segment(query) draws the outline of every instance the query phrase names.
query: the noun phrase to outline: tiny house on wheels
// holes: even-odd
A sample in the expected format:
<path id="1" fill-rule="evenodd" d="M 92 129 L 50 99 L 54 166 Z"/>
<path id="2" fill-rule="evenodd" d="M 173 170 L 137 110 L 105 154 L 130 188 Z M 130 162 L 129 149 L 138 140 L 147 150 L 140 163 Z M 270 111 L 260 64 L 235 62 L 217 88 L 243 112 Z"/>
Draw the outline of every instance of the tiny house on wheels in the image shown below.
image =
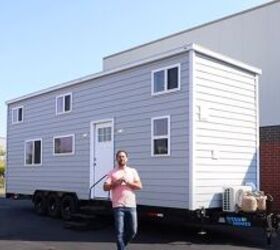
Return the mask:
<path id="1" fill-rule="evenodd" d="M 144 208 L 160 208 L 193 211 L 202 207 L 206 209 L 221 208 L 223 189 L 228 186 L 237 186 L 253 183 L 258 189 L 259 185 L 258 120 L 258 76 L 261 70 L 194 44 L 171 50 L 119 67 L 84 77 L 8 101 L 7 125 L 7 175 L 6 186 L 7 196 L 24 195 L 32 197 L 37 213 L 47 212 L 55 217 L 61 211 L 64 216 L 68 208 L 74 209 L 78 202 L 109 201 L 109 194 L 102 189 L 103 184 L 102 177 L 114 167 L 114 153 L 119 149 L 125 149 L 129 154 L 129 165 L 137 169 L 141 177 L 144 188 L 137 193 L 138 204 Z"/>

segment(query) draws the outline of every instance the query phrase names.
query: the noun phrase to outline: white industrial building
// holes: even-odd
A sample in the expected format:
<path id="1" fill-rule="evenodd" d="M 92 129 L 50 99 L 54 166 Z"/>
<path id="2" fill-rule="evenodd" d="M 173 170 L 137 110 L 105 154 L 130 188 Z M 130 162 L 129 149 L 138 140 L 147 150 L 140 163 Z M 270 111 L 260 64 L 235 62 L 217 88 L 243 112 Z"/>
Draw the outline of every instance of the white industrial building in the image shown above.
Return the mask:
<path id="1" fill-rule="evenodd" d="M 209 48 L 220 53 L 233 57 L 262 69 L 263 74 L 260 78 L 260 126 L 271 126 L 280 124 L 280 96 L 279 98 L 280 88 L 279 61 L 280 55 L 280 31 L 279 27 L 280 21 L 280 1 L 276 0 L 239 13 L 235 14 L 174 34 L 109 56 L 103 59 L 103 66 L 104 70 L 108 70 L 146 58 L 148 58 L 155 54 L 160 53 L 180 47 L 193 42 Z"/>

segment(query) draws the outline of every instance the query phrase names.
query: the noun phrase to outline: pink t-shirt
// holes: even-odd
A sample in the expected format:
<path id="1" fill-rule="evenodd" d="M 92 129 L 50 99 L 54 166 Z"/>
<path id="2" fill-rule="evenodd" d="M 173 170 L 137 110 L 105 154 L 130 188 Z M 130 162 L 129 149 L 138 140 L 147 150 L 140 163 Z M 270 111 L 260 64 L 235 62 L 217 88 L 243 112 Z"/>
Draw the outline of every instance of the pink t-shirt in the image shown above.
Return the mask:
<path id="1" fill-rule="evenodd" d="M 111 190 L 111 194 L 112 206 L 115 207 L 136 207 L 136 198 L 134 190 L 129 187 L 124 183 L 122 184 L 117 186 L 113 189 Z M 140 181 L 140 179 L 136 169 L 126 166 L 125 165 L 124 169 L 119 169 L 119 167 L 116 167 L 108 173 L 108 176 L 105 182 L 109 184 L 113 181 L 125 177 L 128 181 L 129 182 Z"/>

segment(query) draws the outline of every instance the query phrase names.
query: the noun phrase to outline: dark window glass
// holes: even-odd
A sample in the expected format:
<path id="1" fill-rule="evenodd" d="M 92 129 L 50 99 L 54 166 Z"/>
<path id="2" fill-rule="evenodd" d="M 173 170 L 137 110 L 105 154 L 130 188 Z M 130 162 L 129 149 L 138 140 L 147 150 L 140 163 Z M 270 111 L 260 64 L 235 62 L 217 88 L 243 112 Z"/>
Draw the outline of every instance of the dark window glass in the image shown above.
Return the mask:
<path id="1" fill-rule="evenodd" d="M 168 154 L 168 139 L 166 138 L 162 139 L 154 139 L 154 155 L 157 155 Z"/>
<path id="2" fill-rule="evenodd" d="M 35 155 L 34 156 L 34 164 L 40 164 L 41 162 L 41 141 L 35 141 L 34 144 L 35 149 L 34 151 Z"/>
<path id="3" fill-rule="evenodd" d="M 178 67 L 176 67 L 174 68 L 168 69 L 168 76 L 167 89 L 171 89 L 178 88 Z"/>
<path id="4" fill-rule="evenodd" d="M 73 137 L 71 136 L 67 137 L 57 138 L 55 140 L 55 152 L 56 154 L 67 153 L 73 153 Z"/>
<path id="5" fill-rule="evenodd" d="M 164 76 L 164 70 L 156 72 L 154 74 L 154 93 L 164 91 L 165 86 L 163 85 L 165 85 Z"/>
<path id="6" fill-rule="evenodd" d="M 65 98 L 65 112 L 72 110 L 71 109 L 71 95 L 66 95 Z"/>
<path id="7" fill-rule="evenodd" d="M 19 108 L 18 111 L 18 121 L 22 121 L 23 115 L 22 117 L 23 111 L 22 113 L 23 109 L 21 108 Z"/>

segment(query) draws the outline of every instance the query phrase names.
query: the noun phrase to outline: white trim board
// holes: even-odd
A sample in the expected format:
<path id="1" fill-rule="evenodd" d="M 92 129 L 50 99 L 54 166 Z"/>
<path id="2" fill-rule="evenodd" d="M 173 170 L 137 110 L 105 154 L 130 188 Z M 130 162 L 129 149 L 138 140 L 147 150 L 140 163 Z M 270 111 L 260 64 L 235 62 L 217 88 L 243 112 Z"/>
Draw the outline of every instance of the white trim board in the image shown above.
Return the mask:
<path id="1" fill-rule="evenodd" d="M 257 111 L 256 114 L 256 123 L 257 121 L 256 128 L 256 152 L 257 170 L 257 189 L 260 190 L 260 130 L 259 132 L 260 126 L 260 118 L 258 110 L 259 108 L 259 77 L 257 74 L 255 82 L 256 88 L 255 86 L 256 92 L 256 107 Z"/>
<path id="2" fill-rule="evenodd" d="M 221 54 L 215 52 L 205 48 L 193 43 L 191 44 L 161 53 L 148 58 L 123 66 L 114 69 L 93 74 L 86 76 L 70 81 L 48 88 L 29 94 L 13 99 L 6 101 L 7 105 L 14 103 L 33 97 L 54 91 L 60 89 L 82 83 L 91 80 L 99 78 L 116 73 L 136 67 L 142 65 L 158 60 L 193 50 L 200 53 L 212 58 L 219 60 L 251 72 L 257 74 L 261 74 L 261 70 L 257 68 L 248 65 L 244 63 Z"/>
<path id="3" fill-rule="evenodd" d="M 196 111 L 195 94 L 195 60 L 196 56 L 195 51 L 191 51 L 189 54 L 189 108 L 190 106 L 189 113 L 189 199 L 188 203 L 189 205 L 189 209 L 192 210 L 195 208 L 195 198 L 194 194 L 195 180 L 195 168 L 194 170 L 195 162 L 195 133 L 194 135 L 195 129 L 195 117 L 194 115 Z"/>

